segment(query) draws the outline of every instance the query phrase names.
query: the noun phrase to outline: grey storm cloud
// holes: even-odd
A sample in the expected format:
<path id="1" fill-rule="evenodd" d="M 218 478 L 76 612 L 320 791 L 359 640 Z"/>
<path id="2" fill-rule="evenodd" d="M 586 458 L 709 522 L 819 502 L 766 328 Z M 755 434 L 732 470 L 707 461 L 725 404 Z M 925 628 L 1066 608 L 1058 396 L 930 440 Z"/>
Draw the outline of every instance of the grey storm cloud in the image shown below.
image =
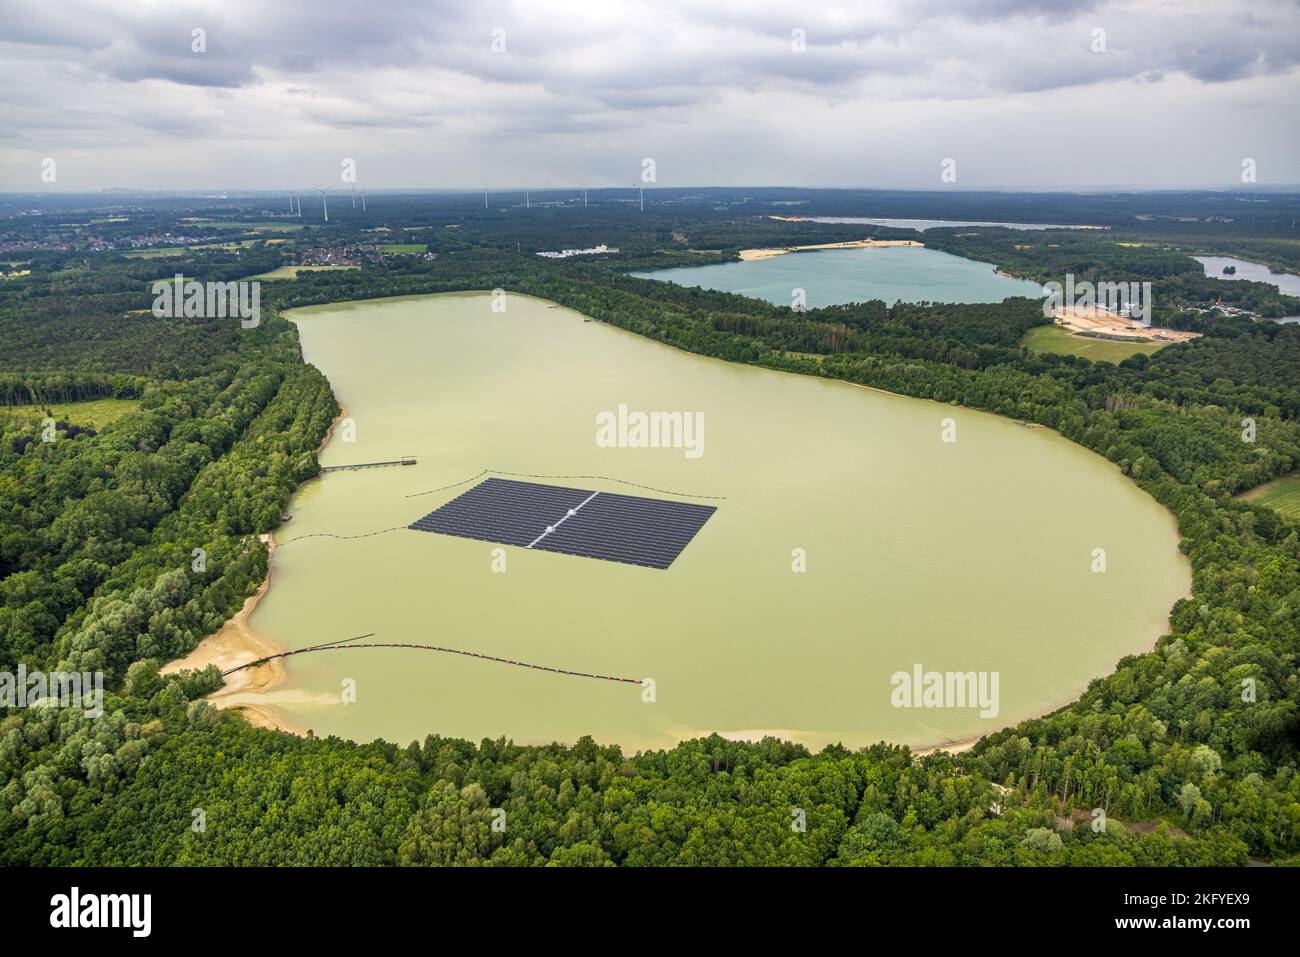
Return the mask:
<path id="1" fill-rule="evenodd" d="M 105 5 L 74 0 L 54 6 L 45 0 L 5 0 L 0 6 L 6 27 L 0 43 L 44 49 L 50 59 L 70 61 L 97 75 L 125 82 L 157 79 L 192 86 L 235 87 L 255 84 L 266 71 L 308 76 L 343 62 L 354 68 L 442 67 L 490 82 L 537 83 L 556 92 L 578 92 L 620 106 L 681 104 L 680 93 L 658 103 L 652 89 L 690 84 L 698 97 L 717 85 L 754 86 L 778 79 L 831 88 L 880 73 L 919 74 L 934 60 L 979 62 L 987 52 L 982 29 L 993 28 L 1026 52 L 1026 66 L 1036 63 L 1035 49 L 1061 39 L 1065 23 L 1108 27 L 1118 55 L 1098 58 L 1085 75 L 1089 80 L 1180 70 L 1208 83 L 1291 69 L 1300 59 L 1295 3 L 1266 4 L 1254 14 L 1234 13 L 1232 5 L 1069 2 L 1065 0 L 918 0 L 902 4 L 615 3 L 605 6 L 619 17 L 587 17 L 591 4 L 565 4 L 451 2 L 431 3 L 405 0 L 381 5 L 314 0 L 272 4 L 244 2 Z M 1041 70 L 1009 68 L 995 73 L 997 90 L 1042 90 Z M 207 31 L 207 53 L 199 57 L 190 51 L 190 32 L 197 26 Z M 493 56 L 488 48 L 492 29 L 503 29 L 509 55 Z M 794 29 L 805 31 L 807 54 L 791 56 Z M 1050 83 L 1069 84 L 1072 74 L 1057 70 Z M 605 57 L 610 49 L 627 50 L 629 57 Z"/>
<path id="2" fill-rule="evenodd" d="M 1248 13 L 1234 0 L 917 0 L 799 3 L 764 0 L 516 0 L 391 0 L 382 4 L 342 0 L 122 2 L 0 0 L 1 148 L 98 150 L 139 146 L 139 136 L 202 141 L 215 133 L 251 142 L 363 135 L 377 148 L 399 149 L 395 136 L 435 134 L 449 154 L 515 138 L 569 138 L 653 128 L 691 139 L 691 131 L 734 116 L 752 119 L 760 97 L 789 124 L 828 109 L 837 123 L 880 115 L 899 125 L 908 103 L 952 103 L 969 113 L 985 103 L 1125 83 L 1152 90 L 1184 80 L 1207 87 L 1273 80 L 1290 90 L 1300 62 L 1300 11 L 1293 0 L 1257 0 Z M 194 30 L 205 30 L 206 51 L 191 50 Z"/>

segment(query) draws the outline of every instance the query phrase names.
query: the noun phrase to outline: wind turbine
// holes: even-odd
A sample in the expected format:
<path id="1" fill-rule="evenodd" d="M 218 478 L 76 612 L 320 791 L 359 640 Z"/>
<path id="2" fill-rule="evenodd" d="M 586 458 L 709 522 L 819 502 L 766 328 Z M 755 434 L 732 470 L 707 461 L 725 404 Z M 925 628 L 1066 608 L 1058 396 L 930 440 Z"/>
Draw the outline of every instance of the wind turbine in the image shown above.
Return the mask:
<path id="1" fill-rule="evenodd" d="M 588 207 L 587 187 L 584 181 L 583 188 L 583 192 L 584 208 Z"/>
<path id="2" fill-rule="evenodd" d="M 530 202 L 529 191 L 527 187 L 525 189 L 526 209 L 530 208 Z"/>
<path id="3" fill-rule="evenodd" d="M 483 192 L 484 204 L 484 208 L 487 209 L 489 208 L 488 194 L 487 185 L 485 181 Z"/>
<path id="4" fill-rule="evenodd" d="M 352 208 L 355 209 L 356 207 L 356 186 L 354 182 L 351 186 L 351 192 Z"/>
<path id="5" fill-rule="evenodd" d="M 324 220 L 327 224 L 328 220 L 328 210 L 326 193 L 332 188 L 332 185 L 324 188 L 313 187 L 311 188 L 320 193 L 322 197 Z"/>
<path id="6" fill-rule="evenodd" d="M 644 213 L 644 193 L 643 184 L 639 183 L 634 183 L 634 188 L 637 188 L 639 193 L 640 211 Z"/>
<path id="7" fill-rule="evenodd" d="M 360 184 L 361 191 L 362 207 L 363 213 L 367 212 L 366 211 L 366 198 L 365 187 L 364 183 Z"/>
<path id="8" fill-rule="evenodd" d="M 294 211 L 293 200 L 292 192 L 288 194 L 289 206 L 288 211 L 291 216 Z"/>

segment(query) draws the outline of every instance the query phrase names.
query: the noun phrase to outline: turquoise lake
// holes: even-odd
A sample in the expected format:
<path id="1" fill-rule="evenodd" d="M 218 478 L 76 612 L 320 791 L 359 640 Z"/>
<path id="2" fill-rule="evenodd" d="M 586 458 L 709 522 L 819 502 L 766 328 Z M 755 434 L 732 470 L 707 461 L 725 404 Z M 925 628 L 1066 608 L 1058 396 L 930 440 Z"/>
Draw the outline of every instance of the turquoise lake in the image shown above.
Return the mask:
<path id="1" fill-rule="evenodd" d="M 916 302 L 969 303 L 999 302 L 1014 296 L 1041 298 L 1043 294 L 1039 283 L 999 275 L 992 264 L 974 261 L 925 247 L 872 247 L 790 253 L 764 259 L 644 272 L 633 275 L 760 298 L 778 305 L 791 306 L 796 289 L 804 289 L 806 305 L 811 308 L 872 300 Z"/>
<path id="2" fill-rule="evenodd" d="M 1264 282 L 1273 285 L 1283 294 L 1293 296 L 1300 296 L 1300 275 L 1273 272 L 1268 266 L 1231 257 L 1198 256 L 1193 258 L 1203 265 L 1206 277 L 1228 280 Z M 1235 267 L 1235 274 L 1224 274 L 1223 269 L 1229 266 Z"/>

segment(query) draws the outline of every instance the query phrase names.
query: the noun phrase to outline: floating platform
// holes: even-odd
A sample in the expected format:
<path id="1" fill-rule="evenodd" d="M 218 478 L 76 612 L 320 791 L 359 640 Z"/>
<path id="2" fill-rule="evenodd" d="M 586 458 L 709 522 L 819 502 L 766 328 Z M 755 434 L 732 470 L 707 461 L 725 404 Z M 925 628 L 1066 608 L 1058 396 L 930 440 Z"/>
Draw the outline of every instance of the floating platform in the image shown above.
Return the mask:
<path id="1" fill-rule="evenodd" d="M 661 569 L 668 568 L 717 509 L 711 506 L 495 478 L 489 478 L 408 526 L 415 530 Z"/>

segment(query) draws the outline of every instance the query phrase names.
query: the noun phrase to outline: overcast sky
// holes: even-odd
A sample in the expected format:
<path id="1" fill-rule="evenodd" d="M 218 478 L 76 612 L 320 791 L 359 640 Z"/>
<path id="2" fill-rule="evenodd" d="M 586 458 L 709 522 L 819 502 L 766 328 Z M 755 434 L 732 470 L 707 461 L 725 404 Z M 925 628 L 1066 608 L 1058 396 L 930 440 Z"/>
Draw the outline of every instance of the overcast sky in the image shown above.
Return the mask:
<path id="1" fill-rule="evenodd" d="M 1300 8 L 1281 0 L 1099 3 L 1039 0 L 900 0 L 896 2 L 606 0 L 501 2 L 489 0 L 225 0 L 104 3 L 78 0 L 0 0 L 0 190 L 139 188 L 279 188 L 338 182 L 343 160 L 355 159 L 358 179 L 373 187 L 629 186 L 653 157 L 658 185 L 776 185 L 977 188 L 1240 186 L 1243 159 L 1255 160 L 1258 184 L 1300 184 Z M 40 181 L 45 158 L 55 159 L 56 184 Z M 944 159 L 955 160 L 956 184 L 941 181 Z M 195 52 L 195 29 L 205 30 L 206 52 Z"/>

